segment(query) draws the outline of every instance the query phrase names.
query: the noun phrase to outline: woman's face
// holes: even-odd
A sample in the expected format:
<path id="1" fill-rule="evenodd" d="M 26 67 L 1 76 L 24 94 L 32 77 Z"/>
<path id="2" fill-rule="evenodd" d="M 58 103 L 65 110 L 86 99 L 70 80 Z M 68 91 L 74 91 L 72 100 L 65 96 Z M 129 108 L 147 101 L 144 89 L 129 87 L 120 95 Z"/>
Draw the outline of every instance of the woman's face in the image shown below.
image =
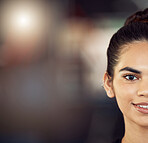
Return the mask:
<path id="1" fill-rule="evenodd" d="M 115 96 L 120 109 L 122 111 L 125 121 L 126 122 L 131 123 L 135 123 L 141 126 L 147 126 L 148 128 L 148 42 L 144 41 L 140 41 L 142 42 L 134 42 L 125 46 L 124 47 L 118 63 L 115 67 L 114 70 L 114 77 L 111 83 L 107 82 L 105 82 L 105 87 L 106 91 L 110 90 L 111 91 L 109 96 L 111 97 Z M 104 80 L 106 81 L 108 80 L 107 73 L 104 77 Z"/>

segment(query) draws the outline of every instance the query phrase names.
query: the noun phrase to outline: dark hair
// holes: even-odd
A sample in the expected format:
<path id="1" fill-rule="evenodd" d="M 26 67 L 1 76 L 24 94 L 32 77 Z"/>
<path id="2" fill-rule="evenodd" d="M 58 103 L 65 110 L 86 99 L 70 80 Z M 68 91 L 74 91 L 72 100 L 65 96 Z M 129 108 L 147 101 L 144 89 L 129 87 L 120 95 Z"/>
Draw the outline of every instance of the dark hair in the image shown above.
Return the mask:
<path id="1" fill-rule="evenodd" d="M 129 17 L 127 19 L 123 27 L 120 28 L 112 37 L 110 41 L 109 46 L 107 50 L 107 72 L 111 78 L 114 74 L 114 68 L 117 63 L 119 59 L 120 54 L 123 47 L 123 46 L 133 42 L 136 41 L 148 40 L 148 8 L 142 11 L 139 11 L 135 13 Z"/>

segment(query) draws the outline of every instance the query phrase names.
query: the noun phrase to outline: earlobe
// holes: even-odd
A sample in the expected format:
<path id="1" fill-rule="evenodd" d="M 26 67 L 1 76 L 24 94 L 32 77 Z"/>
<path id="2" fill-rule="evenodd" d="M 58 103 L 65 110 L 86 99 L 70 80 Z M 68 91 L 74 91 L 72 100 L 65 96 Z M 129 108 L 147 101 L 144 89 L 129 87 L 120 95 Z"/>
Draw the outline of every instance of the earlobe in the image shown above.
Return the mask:
<path id="1" fill-rule="evenodd" d="M 111 78 L 106 71 L 103 78 L 104 84 L 104 88 L 108 96 L 108 97 L 112 98 L 115 97 L 113 90 L 113 86 L 112 83 L 113 85 Z"/>

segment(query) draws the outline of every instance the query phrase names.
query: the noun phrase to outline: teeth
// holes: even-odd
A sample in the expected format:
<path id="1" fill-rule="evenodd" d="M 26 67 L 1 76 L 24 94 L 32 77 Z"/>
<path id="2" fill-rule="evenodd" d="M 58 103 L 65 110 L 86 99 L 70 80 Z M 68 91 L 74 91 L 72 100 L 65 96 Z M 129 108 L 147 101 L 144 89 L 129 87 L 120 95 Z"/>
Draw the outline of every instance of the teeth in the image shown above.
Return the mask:
<path id="1" fill-rule="evenodd" d="M 139 107 L 143 108 L 148 109 L 148 105 L 136 105 Z"/>

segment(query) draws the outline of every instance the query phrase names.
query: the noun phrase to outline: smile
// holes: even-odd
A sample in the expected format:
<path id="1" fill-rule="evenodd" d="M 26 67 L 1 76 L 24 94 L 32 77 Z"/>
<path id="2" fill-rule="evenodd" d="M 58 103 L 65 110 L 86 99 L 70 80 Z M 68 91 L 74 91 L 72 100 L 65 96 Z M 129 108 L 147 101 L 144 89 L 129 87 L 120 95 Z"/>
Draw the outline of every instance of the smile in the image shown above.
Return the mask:
<path id="1" fill-rule="evenodd" d="M 145 114 L 148 114 L 148 103 L 143 102 L 141 103 L 136 104 L 132 103 L 132 104 L 138 112 Z"/>
<path id="2" fill-rule="evenodd" d="M 135 105 L 142 108 L 148 109 L 148 105 L 144 106 L 146 105 Z"/>

